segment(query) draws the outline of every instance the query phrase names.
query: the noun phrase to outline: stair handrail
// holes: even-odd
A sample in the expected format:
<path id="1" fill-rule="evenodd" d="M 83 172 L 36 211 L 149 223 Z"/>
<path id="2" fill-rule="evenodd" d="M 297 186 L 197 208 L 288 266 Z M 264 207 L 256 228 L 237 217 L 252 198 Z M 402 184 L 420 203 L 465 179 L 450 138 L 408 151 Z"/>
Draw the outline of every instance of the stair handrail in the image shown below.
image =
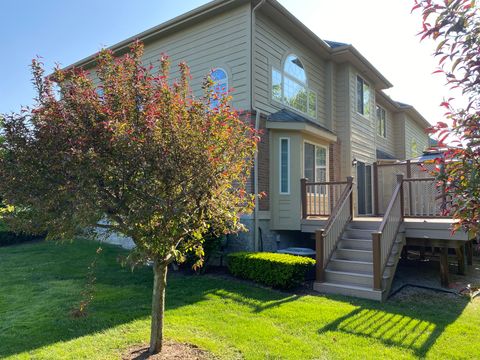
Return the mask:
<path id="1" fill-rule="evenodd" d="M 373 267 L 373 288 L 376 290 L 382 290 L 382 280 L 384 271 L 399 231 L 404 219 L 404 207 L 403 184 L 404 180 L 402 174 L 397 174 L 397 183 L 382 221 L 377 231 L 372 233 Z"/>
<path id="2" fill-rule="evenodd" d="M 324 282 L 324 275 L 325 267 L 331 257 L 346 226 L 353 218 L 353 200 L 352 196 L 353 188 L 353 177 L 347 177 L 347 185 L 341 195 L 339 200 L 330 215 L 324 228 L 316 231 L 316 282 Z"/>

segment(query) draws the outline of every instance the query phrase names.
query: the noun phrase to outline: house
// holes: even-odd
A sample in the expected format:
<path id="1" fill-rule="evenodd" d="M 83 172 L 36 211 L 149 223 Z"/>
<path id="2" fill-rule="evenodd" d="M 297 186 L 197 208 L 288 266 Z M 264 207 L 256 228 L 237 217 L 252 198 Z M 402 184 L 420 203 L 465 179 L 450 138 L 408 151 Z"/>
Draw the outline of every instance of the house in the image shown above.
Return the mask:
<path id="1" fill-rule="evenodd" d="M 210 73 L 220 88 L 234 88 L 232 106 L 245 112 L 245 121 L 251 121 L 263 134 L 249 186 L 253 193 L 265 192 L 267 197 L 257 200 L 254 214 L 242 219 L 251 231 L 229 239 L 229 250 L 273 251 L 290 246 L 316 247 L 318 263 L 316 288 L 322 291 L 335 292 L 380 299 L 386 296 L 401 251 L 409 230 L 420 232 L 430 227 L 437 237 L 443 236 L 446 241 L 457 241 L 455 248 L 468 239 L 465 234 L 457 234 L 458 239 L 452 239 L 448 230 L 449 220 L 440 224 L 419 222 L 408 225 L 404 220 L 405 211 L 412 215 L 414 207 L 410 204 L 404 208 L 404 187 L 408 185 L 409 197 L 417 184 L 411 178 L 411 164 L 404 165 L 405 182 L 395 178 L 398 162 L 419 156 L 430 142 L 425 130 L 430 125 L 414 107 L 392 100 L 383 92 L 393 85 L 352 45 L 321 39 L 304 25 L 275 0 L 216 0 L 110 47 L 121 55 L 136 38 L 145 44 L 144 62 L 157 66 L 161 52 L 168 54 L 174 64 L 184 60 L 191 67 L 193 91 L 200 94 L 203 78 Z M 94 69 L 94 55 L 72 65 Z M 437 191 L 429 179 L 429 195 Z M 434 203 L 431 208 L 434 216 L 440 214 Z M 420 197 L 422 204 L 428 201 Z"/>

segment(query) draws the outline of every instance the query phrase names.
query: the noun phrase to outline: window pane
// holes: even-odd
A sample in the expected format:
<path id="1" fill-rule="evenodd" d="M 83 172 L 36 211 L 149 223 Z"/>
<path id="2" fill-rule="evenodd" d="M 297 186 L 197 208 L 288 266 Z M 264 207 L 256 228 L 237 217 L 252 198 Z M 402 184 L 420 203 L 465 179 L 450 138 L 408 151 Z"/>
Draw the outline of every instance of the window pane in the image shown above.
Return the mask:
<path id="1" fill-rule="evenodd" d="M 304 86 L 289 78 L 285 76 L 284 83 L 284 99 L 285 103 L 294 108 L 302 112 L 307 113 L 307 92 Z"/>
<path id="2" fill-rule="evenodd" d="M 316 182 L 325 182 L 327 181 L 326 176 L 326 169 L 324 168 L 317 168 L 316 171 Z"/>
<path id="3" fill-rule="evenodd" d="M 357 112 L 363 114 L 364 112 L 364 107 L 363 96 L 364 98 L 363 91 L 363 80 L 359 77 L 357 77 Z"/>
<path id="4" fill-rule="evenodd" d="M 228 78 L 226 72 L 222 69 L 213 69 L 210 75 L 211 78 L 214 82 L 213 87 L 213 91 L 215 95 L 210 101 L 210 107 L 213 109 L 219 107 L 220 101 L 224 96 L 228 94 Z"/>
<path id="5" fill-rule="evenodd" d="M 274 100 L 281 101 L 282 98 L 281 91 L 282 76 L 280 72 L 276 69 L 272 69 L 272 97 Z"/>
<path id="6" fill-rule="evenodd" d="M 320 166 L 325 167 L 326 165 L 326 149 L 322 147 L 317 146 L 316 149 L 316 166 Z"/>
<path id="7" fill-rule="evenodd" d="M 314 118 L 316 118 L 317 108 L 317 96 L 315 92 L 313 91 L 309 91 L 308 102 L 308 115 Z"/>
<path id="8" fill-rule="evenodd" d="M 315 146 L 311 144 L 307 143 L 305 143 L 304 148 L 304 177 L 308 179 L 310 181 L 315 181 L 314 171 L 315 165 Z"/>
<path id="9" fill-rule="evenodd" d="M 303 83 L 306 83 L 306 74 L 303 65 L 298 57 L 294 55 L 289 55 L 286 60 L 285 62 L 284 71 L 288 74 L 292 76 L 296 79 Z"/>
<path id="10" fill-rule="evenodd" d="M 371 115 L 370 114 L 370 88 L 368 84 L 364 83 L 363 86 L 363 114 L 367 116 Z"/>
<path id="11" fill-rule="evenodd" d="M 280 160 L 280 193 L 289 193 L 289 168 L 288 164 L 289 158 L 289 139 L 281 139 Z"/>

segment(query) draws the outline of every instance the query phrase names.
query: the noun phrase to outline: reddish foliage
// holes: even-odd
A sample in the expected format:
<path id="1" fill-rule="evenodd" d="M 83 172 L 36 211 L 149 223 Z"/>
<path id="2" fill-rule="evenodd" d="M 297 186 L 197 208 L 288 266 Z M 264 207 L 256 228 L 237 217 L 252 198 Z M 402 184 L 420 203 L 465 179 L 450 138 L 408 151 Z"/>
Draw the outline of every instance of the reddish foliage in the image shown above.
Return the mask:
<path id="1" fill-rule="evenodd" d="M 416 0 L 411 11 L 422 11 L 422 29 L 419 34 L 422 39 L 430 38 L 438 43 L 434 54 L 439 60 L 439 68 L 436 72 L 443 73 L 450 89 L 460 89 L 467 102 L 466 106 L 459 109 L 455 106 L 454 99 L 450 98 L 440 104 L 446 109 L 445 117 L 451 125 L 444 122 L 439 122 L 432 128 L 432 132 L 437 132 L 441 144 L 451 137 L 457 138 L 451 142 L 458 148 L 451 148 L 445 155 L 444 163 L 445 171 L 438 173 L 438 178 L 447 185 L 446 189 L 452 197 L 452 215 L 459 221 L 455 229 L 462 228 L 476 232 L 480 231 L 480 13 L 476 2 L 471 0 Z"/>

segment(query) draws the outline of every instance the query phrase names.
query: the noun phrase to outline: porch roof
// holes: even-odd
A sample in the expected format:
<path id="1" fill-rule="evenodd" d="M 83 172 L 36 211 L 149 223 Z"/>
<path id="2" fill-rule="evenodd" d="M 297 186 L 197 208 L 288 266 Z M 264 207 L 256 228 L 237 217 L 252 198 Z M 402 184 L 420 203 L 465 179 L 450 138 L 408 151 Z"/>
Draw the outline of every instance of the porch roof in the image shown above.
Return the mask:
<path id="1" fill-rule="evenodd" d="M 336 136 L 336 134 L 327 128 L 316 122 L 297 113 L 287 109 L 283 109 L 270 115 L 267 119 L 268 121 L 277 122 L 292 122 L 305 123 L 311 125 L 320 129 L 321 130 L 329 133 Z"/>

